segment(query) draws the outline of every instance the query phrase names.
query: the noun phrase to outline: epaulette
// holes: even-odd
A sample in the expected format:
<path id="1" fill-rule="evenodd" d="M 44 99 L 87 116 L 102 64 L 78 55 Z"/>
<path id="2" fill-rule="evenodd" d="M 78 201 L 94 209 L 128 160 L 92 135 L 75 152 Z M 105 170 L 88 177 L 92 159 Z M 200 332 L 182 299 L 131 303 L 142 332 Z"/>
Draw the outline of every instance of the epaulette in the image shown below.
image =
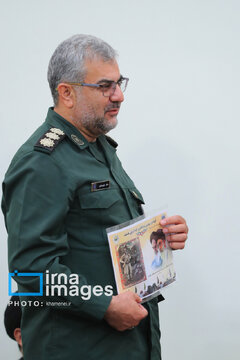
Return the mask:
<path id="1" fill-rule="evenodd" d="M 118 143 L 110 137 L 106 135 L 105 134 L 106 139 L 110 144 L 111 145 L 115 148 L 119 147 L 118 146 Z"/>
<path id="2" fill-rule="evenodd" d="M 51 128 L 46 132 L 44 133 L 34 146 L 34 149 L 37 150 L 42 151 L 43 149 L 44 153 L 46 151 L 49 153 L 51 153 L 61 141 L 65 138 L 66 134 L 60 129 L 56 128 Z"/>

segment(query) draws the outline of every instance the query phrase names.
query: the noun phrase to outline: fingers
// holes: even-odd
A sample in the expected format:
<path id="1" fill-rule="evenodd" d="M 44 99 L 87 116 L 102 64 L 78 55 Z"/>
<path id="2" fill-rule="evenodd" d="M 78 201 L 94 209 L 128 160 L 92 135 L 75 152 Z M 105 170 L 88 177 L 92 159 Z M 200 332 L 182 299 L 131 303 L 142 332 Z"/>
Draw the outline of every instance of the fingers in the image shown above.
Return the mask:
<path id="1" fill-rule="evenodd" d="M 142 319 L 146 317 L 148 314 L 148 312 L 144 306 L 140 304 L 138 304 L 139 307 L 142 313 L 142 317 L 143 315 Z"/>
<path id="2" fill-rule="evenodd" d="M 127 291 L 119 296 L 123 297 L 121 298 L 124 299 L 124 298 L 127 299 L 129 301 L 135 300 L 134 301 L 139 304 L 142 302 L 142 301 L 141 297 L 135 293 L 134 293 L 131 291 Z"/>
<path id="3" fill-rule="evenodd" d="M 140 297 L 140 295 L 139 297 L 136 293 L 128 292 L 132 294 L 133 294 L 134 298 L 135 299 L 137 303 L 141 303 L 142 299 Z"/>
<path id="4" fill-rule="evenodd" d="M 112 300 L 105 314 L 104 318 L 108 323 L 112 327 L 119 331 L 124 331 L 138 325 L 140 321 L 148 315 L 147 311 L 140 303 L 141 298 L 136 294 L 130 291 L 114 296 L 113 296 Z"/>
<path id="5" fill-rule="evenodd" d="M 184 218 L 178 215 L 168 217 L 160 221 L 160 225 L 163 227 L 163 231 L 166 236 L 166 238 L 171 248 L 175 250 L 182 249 L 185 247 L 185 243 L 187 239 L 188 229 L 188 227 Z"/>
<path id="6" fill-rule="evenodd" d="M 166 240 L 167 240 L 170 247 L 175 250 L 182 249 L 185 247 L 185 243 L 187 239 L 187 235 L 186 233 L 182 233 L 180 234 L 170 234 L 166 235 Z"/>
<path id="7" fill-rule="evenodd" d="M 178 225 L 170 225 L 167 227 L 163 228 L 163 232 L 166 234 L 171 233 L 183 233 L 187 232 L 188 228 L 187 230 L 187 225 L 185 224 L 180 224 Z"/>
<path id="8" fill-rule="evenodd" d="M 136 301 L 138 308 L 137 312 L 141 311 L 141 313 L 139 313 L 139 316 L 141 316 L 141 319 L 139 321 L 148 315 L 148 313 L 144 306 L 142 305 L 141 304 L 142 299 L 135 293 L 133 293 L 129 291 L 124 294 L 129 294 L 130 299 L 131 297 Z"/>
<path id="9" fill-rule="evenodd" d="M 186 223 L 185 219 L 178 215 L 174 216 L 172 216 L 164 219 L 160 221 L 160 225 L 163 227 L 163 231 L 165 234 L 174 233 L 183 233 L 187 234 L 188 232 L 188 227 Z"/>
<path id="10" fill-rule="evenodd" d="M 181 234 L 177 234 L 167 235 L 166 238 L 168 242 L 170 247 L 174 250 L 177 250 L 184 249 L 186 240 L 187 240 L 187 234 L 183 233 Z"/>
<path id="11" fill-rule="evenodd" d="M 170 234 L 166 236 L 166 238 L 169 243 L 174 242 L 185 242 L 187 239 L 187 235 L 186 233 L 183 233 L 179 234 L 171 234 L 170 236 Z"/>
<path id="12" fill-rule="evenodd" d="M 169 243 L 169 246 L 174 250 L 180 250 L 184 249 L 185 245 L 185 242 L 173 242 Z"/>
<path id="13" fill-rule="evenodd" d="M 184 218 L 179 215 L 173 215 L 175 216 L 171 216 L 164 219 L 160 221 L 160 223 L 163 227 L 164 226 L 172 224 L 186 224 L 186 222 Z"/>

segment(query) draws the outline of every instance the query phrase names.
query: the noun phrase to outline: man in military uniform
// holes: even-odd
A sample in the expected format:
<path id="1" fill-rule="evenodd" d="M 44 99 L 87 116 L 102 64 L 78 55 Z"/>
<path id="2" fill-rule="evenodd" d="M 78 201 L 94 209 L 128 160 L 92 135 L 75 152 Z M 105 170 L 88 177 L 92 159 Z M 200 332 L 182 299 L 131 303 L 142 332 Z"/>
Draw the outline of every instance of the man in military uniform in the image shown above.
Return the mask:
<path id="1" fill-rule="evenodd" d="M 23 348 L 25 360 L 60 360 L 101 359 L 160 360 L 160 336 L 157 299 L 153 299 L 143 306 L 139 297 L 131 292 L 117 295 L 107 238 L 105 229 L 134 218 L 142 214 L 143 198 L 133 182 L 125 172 L 116 154 L 117 142 L 104 135 L 116 126 L 118 114 L 128 80 L 120 74 L 116 58 L 116 52 L 105 42 L 95 37 L 84 35 L 75 35 L 58 46 L 49 62 L 48 79 L 54 101 L 54 107 L 49 109 L 46 120 L 23 145 L 14 157 L 7 172 L 3 185 L 3 197 L 2 204 L 9 240 L 9 262 L 10 272 L 33 273 L 64 274 L 69 277 L 73 274 L 78 274 L 78 286 L 113 286 L 113 297 L 106 292 L 91 295 L 90 299 L 85 300 L 81 297 L 55 293 L 50 298 L 44 289 L 40 307 L 28 306 L 23 307 L 22 330 Z M 185 220 L 178 215 L 163 220 L 162 224 L 172 249 L 183 249 L 186 240 L 188 230 Z M 38 277 L 16 276 L 20 293 L 36 293 L 39 283 Z M 47 306 L 49 301 L 60 300 L 71 306 Z M 32 296 L 20 296 L 25 301 L 32 300 Z"/>

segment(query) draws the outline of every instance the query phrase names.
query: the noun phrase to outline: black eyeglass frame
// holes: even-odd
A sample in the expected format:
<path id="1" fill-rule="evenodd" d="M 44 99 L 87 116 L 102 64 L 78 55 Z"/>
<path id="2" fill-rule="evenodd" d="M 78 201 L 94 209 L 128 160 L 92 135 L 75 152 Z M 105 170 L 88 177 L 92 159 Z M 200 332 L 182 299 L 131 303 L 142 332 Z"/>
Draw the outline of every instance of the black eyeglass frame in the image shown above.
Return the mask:
<path id="1" fill-rule="evenodd" d="M 122 92 L 124 92 L 126 89 L 128 84 L 129 78 L 123 77 L 121 76 L 119 80 L 116 82 L 107 80 L 104 82 L 110 84 L 106 86 L 106 84 L 93 84 L 81 82 L 80 83 L 74 82 L 65 82 L 66 84 L 78 86 L 84 86 L 96 88 L 101 89 L 102 91 L 103 96 L 108 97 L 112 96 L 114 94 L 117 85 L 119 86 Z M 121 87 L 121 85 L 123 81 L 125 81 L 125 86 L 123 90 Z M 111 90 L 110 94 L 106 95 L 103 93 L 109 91 Z M 104 90 L 105 88 L 105 92 Z"/>

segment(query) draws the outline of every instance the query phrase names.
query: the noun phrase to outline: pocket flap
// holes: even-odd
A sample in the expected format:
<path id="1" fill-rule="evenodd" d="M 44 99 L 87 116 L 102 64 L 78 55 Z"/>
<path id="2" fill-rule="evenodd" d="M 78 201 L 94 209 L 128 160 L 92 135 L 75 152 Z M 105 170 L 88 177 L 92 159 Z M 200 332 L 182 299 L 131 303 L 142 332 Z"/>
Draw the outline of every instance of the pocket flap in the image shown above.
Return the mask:
<path id="1" fill-rule="evenodd" d="M 120 200 L 120 195 L 117 190 L 110 189 L 112 190 L 104 190 L 97 192 L 93 192 L 82 195 L 78 195 L 80 203 L 81 208 L 84 209 L 108 208 L 112 206 L 115 203 Z"/>

